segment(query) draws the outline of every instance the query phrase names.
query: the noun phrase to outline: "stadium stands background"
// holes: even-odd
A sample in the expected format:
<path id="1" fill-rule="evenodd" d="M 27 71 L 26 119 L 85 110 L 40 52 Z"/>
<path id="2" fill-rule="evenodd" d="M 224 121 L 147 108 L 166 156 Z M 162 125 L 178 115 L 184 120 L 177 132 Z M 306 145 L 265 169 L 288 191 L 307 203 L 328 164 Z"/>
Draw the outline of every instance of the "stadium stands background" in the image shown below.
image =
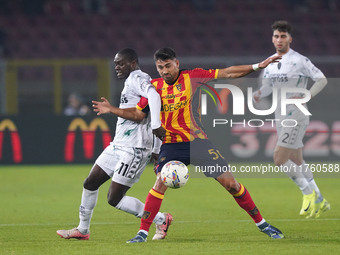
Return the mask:
<path id="1" fill-rule="evenodd" d="M 142 69 L 154 77 L 159 76 L 150 61 L 156 49 L 165 46 L 174 47 L 183 63 L 182 68 L 202 67 L 219 68 L 227 65 L 249 63 L 253 55 L 256 62 L 275 53 L 271 40 L 271 25 L 275 20 L 286 19 L 294 25 L 292 48 L 308 57 L 329 77 L 336 77 L 340 72 L 340 28 L 340 5 L 338 0 L 289 0 L 283 1 L 261 0 L 256 1 L 248 0 L 181 0 L 150 0 L 146 1 L 134 0 L 0 0 L 0 40 L 3 44 L 0 56 L 4 60 L 23 59 L 40 59 L 113 58 L 116 52 L 125 47 L 133 47 L 141 57 Z M 51 99 L 53 90 L 50 85 L 44 100 L 41 94 L 48 86 L 37 86 L 42 81 L 53 80 L 53 69 L 48 66 L 32 67 L 28 66 L 19 69 L 18 80 L 28 82 L 28 85 L 19 85 L 20 111 L 41 110 Z M 62 79 L 70 83 L 63 92 L 63 106 L 73 85 L 80 81 L 96 81 L 97 71 L 93 66 L 74 67 L 69 66 L 62 69 Z M 83 82 L 82 89 L 85 97 L 93 99 L 94 93 L 91 83 Z M 200 57 L 200 61 L 191 63 L 192 57 Z M 115 101 L 119 95 L 118 91 L 110 98 Z M 86 1 L 92 6 L 85 8 Z M 251 77 L 258 75 L 254 73 Z"/>
<path id="2" fill-rule="evenodd" d="M 327 1 L 320 0 L 306 1 L 304 7 L 294 6 L 288 1 L 282 1 L 260 0 L 256 1 L 246 0 L 239 1 L 231 0 L 209 0 L 213 3 L 202 10 L 195 5 L 193 1 L 186 0 L 182 1 L 171 0 L 167 1 L 153 0 L 144 1 L 138 0 L 105 0 L 105 10 L 87 11 L 83 9 L 83 0 L 30 0 L 30 5 L 37 5 L 28 9 L 19 0 L 3 1 L 7 4 L 5 9 L 0 7 L 0 27 L 7 35 L 4 45 L 5 51 L 2 57 L 9 58 L 86 58 L 101 57 L 105 58 L 114 56 L 118 49 L 128 46 L 135 48 L 141 56 L 151 56 L 156 49 L 165 45 L 169 45 L 176 49 L 180 56 L 235 56 L 262 55 L 267 56 L 273 52 L 270 26 L 275 20 L 286 19 L 294 25 L 294 40 L 292 47 L 303 54 L 310 55 L 340 55 L 340 34 L 339 26 L 340 22 L 339 7 L 326 5 Z"/>

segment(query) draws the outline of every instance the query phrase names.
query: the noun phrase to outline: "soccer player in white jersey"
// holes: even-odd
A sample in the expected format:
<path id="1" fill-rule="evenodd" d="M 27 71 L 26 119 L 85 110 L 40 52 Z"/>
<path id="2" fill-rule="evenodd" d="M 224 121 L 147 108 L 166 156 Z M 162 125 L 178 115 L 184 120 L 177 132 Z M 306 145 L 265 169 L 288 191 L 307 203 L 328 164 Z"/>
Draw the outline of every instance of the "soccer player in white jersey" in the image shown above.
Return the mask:
<path id="1" fill-rule="evenodd" d="M 121 94 L 120 108 L 114 107 L 103 97 L 103 102 L 93 101 L 94 110 L 98 115 L 111 112 L 119 116 L 121 108 L 133 112 L 133 116 L 132 120 L 123 119 L 118 117 L 115 136 L 112 142 L 104 150 L 97 159 L 83 185 L 83 189 L 79 214 L 80 221 L 78 227 L 70 230 L 58 230 L 57 234 L 63 238 L 67 239 L 74 238 L 81 240 L 87 240 L 90 236 L 90 223 L 94 208 L 97 202 L 99 187 L 112 177 L 112 181 L 108 193 L 108 203 L 112 206 L 118 209 L 134 215 L 139 218 L 143 216 L 144 204 L 136 198 L 124 195 L 134 183 L 138 182 L 145 167 L 150 160 L 152 152 L 158 154 L 161 141 L 159 140 L 157 148 L 152 149 L 153 145 L 153 137 L 152 130 L 157 129 L 161 127 L 160 116 L 161 103 L 159 95 L 151 83 L 149 75 L 141 71 L 138 64 L 138 56 L 134 50 L 126 48 L 117 53 L 114 60 L 116 72 L 119 79 L 125 79 L 124 88 Z M 156 224 L 156 233 L 154 239 L 164 239 L 167 233 L 163 231 L 171 224 L 172 218 L 171 214 L 165 213 L 158 213 L 154 221 Z M 150 114 L 146 114 L 138 110 L 141 113 L 136 117 L 135 109 L 142 96 L 148 98 L 150 110 Z"/>
<path id="2" fill-rule="evenodd" d="M 301 189 L 303 196 L 303 201 L 300 215 L 305 216 L 308 218 L 319 217 L 320 213 L 330 209 L 330 205 L 322 195 L 313 177 L 313 174 L 304 161 L 302 151 L 303 145 L 302 141 L 309 121 L 309 116 L 305 114 L 293 104 L 288 104 L 286 108 L 286 115 L 281 115 L 281 88 L 302 88 L 306 89 L 309 77 L 315 82 L 310 89 L 311 96 L 312 100 L 327 84 L 327 80 L 323 73 L 311 63 L 309 59 L 290 48 L 290 44 L 292 41 L 291 32 L 292 26 L 286 21 L 276 21 L 272 26 L 273 34 L 272 41 L 276 50 L 276 55 L 282 56 L 282 60 L 278 63 L 272 63 L 264 69 L 263 80 L 263 84 L 261 88 L 253 93 L 254 102 L 259 102 L 262 98 L 267 96 L 272 93 L 272 88 L 277 88 L 277 93 L 278 99 L 275 113 L 276 125 L 278 140 L 274 155 L 274 163 L 279 166 L 283 166 L 286 171 L 290 169 L 287 174 L 296 184 Z M 285 98 L 302 98 L 304 95 L 297 93 L 287 93 Z M 282 125 L 282 120 L 286 120 L 284 125 Z M 307 109 L 306 104 L 302 105 Z"/>

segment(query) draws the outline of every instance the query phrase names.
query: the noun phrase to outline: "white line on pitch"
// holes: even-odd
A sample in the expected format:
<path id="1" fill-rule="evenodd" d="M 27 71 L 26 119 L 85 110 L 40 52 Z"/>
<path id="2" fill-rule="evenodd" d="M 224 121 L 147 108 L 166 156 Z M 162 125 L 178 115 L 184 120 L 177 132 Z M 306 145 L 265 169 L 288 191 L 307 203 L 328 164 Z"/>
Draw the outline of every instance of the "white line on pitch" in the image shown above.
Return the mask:
<path id="1" fill-rule="evenodd" d="M 20 224 L 0 224 L 0 227 L 7 227 L 28 226 L 42 226 L 71 225 L 75 225 L 75 223 L 65 223 L 59 224 L 61 223 L 24 223 Z M 251 220 L 208 220 L 206 221 L 174 221 L 174 223 L 186 224 L 189 223 L 214 223 L 235 222 L 254 222 Z M 322 218 L 320 219 L 271 219 L 270 222 L 281 221 L 289 222 L 304 221 L 339 221 L 340 219 L 340 218 Z M 90 224 L 92 225 L 124 225 L 137 224 L 140 222 L 136 221 L 138 222 L 94 222 Z"/>

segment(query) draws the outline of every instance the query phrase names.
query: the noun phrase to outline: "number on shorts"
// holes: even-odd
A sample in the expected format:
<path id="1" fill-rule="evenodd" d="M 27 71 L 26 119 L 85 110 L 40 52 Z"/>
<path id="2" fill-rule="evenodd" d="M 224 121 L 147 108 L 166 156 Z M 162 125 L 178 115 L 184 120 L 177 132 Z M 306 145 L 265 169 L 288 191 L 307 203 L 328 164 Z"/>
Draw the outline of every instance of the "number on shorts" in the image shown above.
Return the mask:
<path id="1" fill-rule="evenodd" d="M 123 164 L 125 163 L 121 162 L 121 166 L 118 172 L 118 174 L 120 174 L 124 167 L 125 166 L 124 172 L 123 172 L 122 176 L 126 176 L 125 175 L 127 172 L 127 170 L 129 166 L 128 164 Z"/>
<path id="2" fill-rule="evenodd" d="M 283 134 L 287 136 L 282 140 L 283 143 L 287 143 L 286 139 L 287 140 L 289 136 L 289 134 L 287 133 Z"/>
<path id="3" fill-rule="evenodd" d="M 214 149 L 210 149 L 208 150 L 209 154 L 212 154 L 216 156 L 212 158 L 214 159 L 212 160 L 216 160 L 220 157 L 224 159 L 224 158 L 217 149 L 215 153 Z"/>

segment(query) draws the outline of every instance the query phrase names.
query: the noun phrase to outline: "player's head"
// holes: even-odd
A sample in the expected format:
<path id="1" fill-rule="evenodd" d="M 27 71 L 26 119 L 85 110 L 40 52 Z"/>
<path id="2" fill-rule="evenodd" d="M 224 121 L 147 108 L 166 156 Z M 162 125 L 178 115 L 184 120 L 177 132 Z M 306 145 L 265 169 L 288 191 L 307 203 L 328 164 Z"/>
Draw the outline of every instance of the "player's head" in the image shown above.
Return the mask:
<path id="1" fill-rule="evenodd" d="M 165 48 L 161 48 L 155 52 L 154 56 L 154 60 L 156 65 L 157 70 L 160 76 L 168 83 L 172 83 L 177 79 L 179 72 L 179 61 L 177 60 L 175 51 L 172 48 L 168 47 L 163 47 Z"/>
<path id="2" fill-rule="evenodd" d="M 126 79 L 132 71 L 139 69 L 138 62 L 138 58 L 137 54 L 134 50 L 129 48 L 125 48 L 125 49 L 120 50 L 116 55 L 114 59 L 115 67 L 116 72 L 119 79 Z"/>
<path id="3" fill-rule="evenodd" d="M 276 49 L 278 54 L 283 54 L 287 53 L 290 47 L 290 43 L 292 42 L 291 31 L 292 31 L 292 27 L 290 23 L 286 21 L 276 21 L 271 27 L 273 31 L 272 41 Z"/>

